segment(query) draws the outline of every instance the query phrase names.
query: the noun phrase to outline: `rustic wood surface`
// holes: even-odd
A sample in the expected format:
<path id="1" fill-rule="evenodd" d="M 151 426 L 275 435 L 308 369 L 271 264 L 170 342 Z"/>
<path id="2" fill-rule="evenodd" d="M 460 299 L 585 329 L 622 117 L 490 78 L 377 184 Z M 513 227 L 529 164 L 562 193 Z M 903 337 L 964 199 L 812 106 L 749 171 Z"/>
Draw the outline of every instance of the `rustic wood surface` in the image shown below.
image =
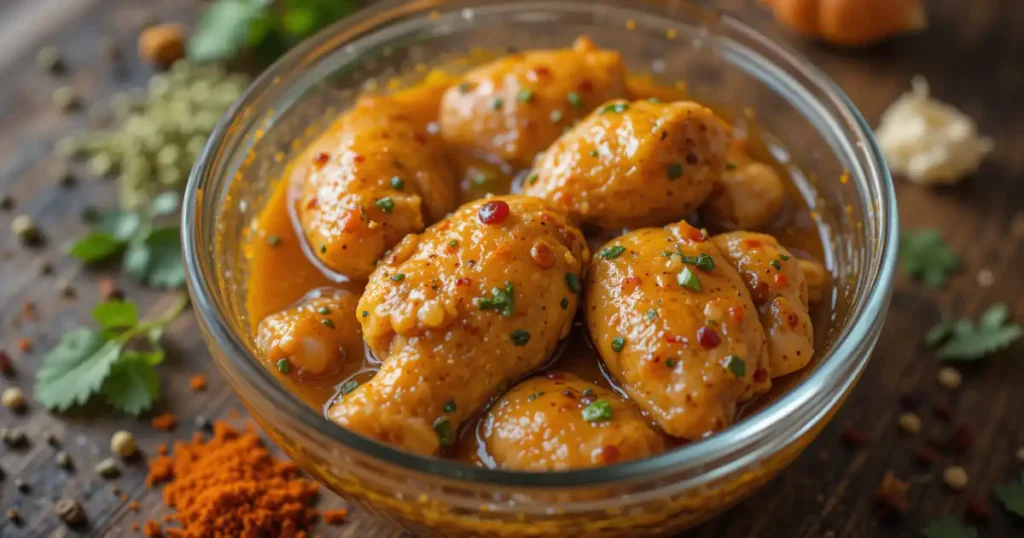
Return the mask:
<path id="1" fill-rule="evenodd" d="M 798 460 L 760 492 L 722 516 L 684 535 L 688 538 L 917 536 L 927 520 L 944 515 L 961 516 L 971 498 L 989 498 L 992 486 L 1018 474 L 1023 464 L 1014 460 L 1014 452 L 1024 444 L 1024 390 L 1024 347 L 1021 343 L 979 365 L 964 368 L 965 385 L 958 391 L 942 390 L 936 383 L 937 362 L 920 345 L 921 336 L 944 309 L 971 317 L 996 300 L 1010 303 L 1018 320 L 1024 317 L 1024 179 L 1024 34 L 1024 6 L 1017 0 L 930 0 L 930 28 L 922 34 L 858 52 L 844 52 L 800 41 L 780 30 L 754 0 L 719 1 L 767 33 L 790 41 L 838 80 L 873 125 L 886 104 L 908 88 L 911 75 L 926 75 L 935 95 L 966 110 L 995 141 L 995 150 L 976 176 L 958 186 L 931 191 L 897 179 L 901 219 L 904 227 L 937 227 L 963 256 L 965 268 L 943 292 L 930 291 L 900 276 L 883 335 L 868 370 L 834 421 Z M 79 214 L 86 205 L 112 206 L 113 185 L 82 175 L 77 187 L 60 186 L 51 152 L 57 138 L 90 124 L 88 114 L 64 116 L 51 105 L 51 91 L 60 84 L 73 84 L 85 97 L 86 110 L 102 104 L 114 90 L 142 84 L 149 72 L 135 60 L 134 48 L 139 29 L 149 20 L 191 22 L 201 1 L 3 0 L 0 4 L 0 194 L 13 196 L 17 207 L 0 214 L 0 350 L 9 352 L 18 370 L 15 379 L 0 379 L 0 389 L 17 384 L 31 397 L 33 371 L 63 330 L 86 320 L 99 295 L 97 283 L 105 271 L 85 270 L 59 252 L 63 242 L 82 233 Z M 139 459 L 126 463 L 124 475 L 112 482 L 94 476 L 93 465 L 107 456 L 110 434 L 117 429 L 132 429 L 147 455 L 159 444 L 190 437 L 194 416 L 223 417 L 241 406 L 214 369 L 190 315 L 175 321 L 167 336 L 172 358 L 161 368 L 165 397 L 159 409 L 179 414 L 182 423 L 175 432 L 157 433 L 145 423 L 105 413 L 79 412 L 56 416 L 32 405 L 23 416 L 0 410 L 0 426 L 24 428 L 32 443 L 23 450 L 0 447 L 0 536 L 131 536 L 130 523 L 166 514 L 159 492 L 144 487 L 145 466 Z M 924 468 L 913 463 L 912 452 L 930 439 L 947 437 L 957 424 L 968 424 L 976 437 L 967 455 L 944 455 L 938 464 Z M 900 518 L 882 518 L 872 497 L 884 474 L 889 471 L 912 482 L 909 513 Z M 32 214 L 48 238 L 43 248 L 25 249 L 8 233 L 14 214 Z M 917 436 L 901 435 L 895 424 L 902 394 L 918 395 L 926 428 Z M 403 536 L 357 512 L 346 527 L 321 529 L 326 537 Z M 50 511 L 59 498 L 79 499 L 90 517 L 87 528 L 69 531 Z M 982 537 L 1024 536 L 1024 522 L 1006 513 L 993 500 L 994 518 L 980 528 Z M 71 69 L 56 78 L 35 67 L 35 51 L 50 44 L 59 47 Z M 971 484 L 960 494 L 942 487 L 941 469 L 952 463 L 966 467 Z M 53 433 L 75 460 L 76 471 L 64 472 L 54 462 L 55 449 L 45 442 L 46 433 Z M 840 443 L 841 432 L 850 426 L 862 430 L 872 439 L 866 448 L 851 451 Z M 162 295 L 135 287 L 125 279 L 121 284 L 129 298 L 156 309 Z M 101 39 L 112 36 L 124 53 L 120 65 L 102 60 Z M 205 372 L 211 384 L 205 393 L 193 394 L 187 386 L 190 375 Z M 77 298 L 63 299 L 56 290 L 57 277 L 74 278 Z M 948 424 L 932 417 L 932 404 L 952 409 L 953 420 Z M 143 507 L 137 514 L 112 489 L 113 484 Z M 24 320 L 22 304 L 34 302 L 40 319 Z M 994 285 L 982 286 L 976 276 L 985 269 L 994 275 Z M 55 276 L 39 275 L 40 259 L 55 265 Z M 24 522 L 15 525 L 4 516 L 12 507 L 20 511 Z M 30 337 L 34 350 L 22 353 L 15 342 Z M 327 493 L 323 506 L 341 506 L 343 502 Z M 31 489 L 26 493 L 16 490 L 15 479 L 24 480 Z"/>

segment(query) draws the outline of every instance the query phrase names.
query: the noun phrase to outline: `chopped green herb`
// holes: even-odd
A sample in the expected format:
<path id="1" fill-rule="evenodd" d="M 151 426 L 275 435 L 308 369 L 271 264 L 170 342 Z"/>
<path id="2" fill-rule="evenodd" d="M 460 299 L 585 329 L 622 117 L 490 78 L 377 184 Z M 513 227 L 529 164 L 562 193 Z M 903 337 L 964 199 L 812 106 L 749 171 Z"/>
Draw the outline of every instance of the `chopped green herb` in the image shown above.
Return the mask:
<path id="1" fill-rule="evenodd" d="M 513 343 L 517 346 L 522 346 L 527 344 L 530 340 L 531 336 L 529 332 L 523 329 L 519 329 L 512 332 L 510 336 Z"/>
<path id="2" fill-rule="evenodd" d="M 790 258 L 791 257 L 783 254 L 780 254 L 780 257 L 782 261 L 788 261 Z"/>
<path id="3" fill-rule="evenodd" d="M 291 372 L 291 361 L 287 358 L 282 358 L 277 361 L 276 366 L 277 370 L 281 373 L 287 375 Z"/>
<path id="4" fill-rule="evenodd" d="M 329 315 L 331 312 L 330 308 L 326 307 L 327 306 L 323 306 L 317 309 L 318 313 L 322 315 Z"/>
<path id="5" fill-rule="evenodd" d="M 561 110 L 553 110 L 550 114 L 550 121 L 553 123 L 557 123 L 561 122 L 563 118 L 563 114 Z"/>
<path id="6" fill-rule="evenodd" d="M 527 399 L 528 402 L 531 402 L 544 395 L 544 391 L 542 391 L 530 395 Z"/>
<path id="7" fill-rule="evenodd" d="M 359 386 L 359 382 L 355 380 L 349 380 L 343 384 L 340 391 L 342 395 L 346 395 L 354 391 Z"/>
<path id="8" fill-rule="evenodd" d="M 1024 335 L 1024 327 L 1017 323 L 1010 322 L 1008 306 L 1000 303 L 990 307 L 981 315 L 977 324 L 965 318 L 954 321 L 945 320 L 933 327 L 925 337 L 926 344 L 933 347 L 941 344 L 937 351 L 938 359 L 948 361 L 975 361 L 1005 348 Z"/>
<path id="9" fill-rule="evenodd" d="M 492 310 L 497 311 L 504 317 L 512 317 L 514 310 L 514 291 L 513 286 L 510 282 L 506 282 L 504 290 L 496 287 L 491 289 L 492 297 L 478 298 L 474 301 L 480 309 L 486 311 Z"/>
<path id="10" fill-rule="evenodd" d="M 516 97 L 518 101 L 526 103 L 532 102 L 534 98 L 534 93 L 532 89 L 522 89 L 517 93 Z"/>
<path id="11" fill-rule="evenodd" d="M 688 267 L 684 267 L 682 271 L 677 276 L 677 281 L 679 285 L 690 289 L 694 291 L 701 291 L 702 287 L 698 277 Z"/>
<path id="12" fill-rule="evenodd" d="M 458 87 L 460 92 L 463 93 L 467 93 L 471 91 L 472 89 L 472 84 L 468 82 L 463 82 L 458 85 Z"/>
<path id="13" fill-rule="evenodd" d="M 712 271 L 715 267 L 714 259 L 708 253 L 702 253 L 695 257 L 687 256 L 683 256 L 680 252 L 680 258 L 683 263 L 695 265 L 698 268 L 705 271 Z"/>
<path id="14" fill-rule="evenodd" d="M 629 106 L 627 103 L 621 102 L 609 104 L 601 108 L 599 114 L 616 113 L 618 114 L 628 110 Z"/>
<path id="15" fill-rule="evenodd" d="M 775 269 L 777 270 L 781 270 L 781 262 L 778 260 L 774 259 L 770 261 L 770 265 Z"/>
<path id="16" fill-rule="evenodd" d="M 567 99 L 570 104 L 575 108 L 579 109 L 583 107 L 583 101 L 581 97 L 578 93 L 574 92 L 567 93 Z"/>
<path id="17" fill-rule="evenodd" d="M 538 179 L 538 174 L 536 173 L 530 173 L 526 178 L 526 180 L 525 180 L 527 184 L 532 185 L 536 183 Z"/>
<path id="18" fill-rule="evenodd" d="M 443 411 L 446 413 L 451 413 L 455 412 L 457 408 L 455 400 L 449 400 L 443 404 Z"/>
<path id="19" fill-rule="evenodd" d="M 590 422 L 604 421 L 612 419 L 612 408 L 610 403 L 604 399 L 600 399 L 595 401 L 582 410 L 582 415 L 585 421 Z"/>
<path id="20" fill-rule="evenodd" d="M 458 247 L 459 243 L 459 241 L 455 239 L 451 239 L 453 240 L 449 240 L 448 245 L 449 247 L 453 248 Z"/>
<path id="21" fill-rule="evenodd" d="M 652 321 L 656 319 L 657 319 L 658 315 L 656 310 L 652 308 L 647 311 L 646 315 L 646 319 Z"/>
<path id="22" fill-rule="evenodd" d="M 395 206 L 394 202 L 391 197 L 384 197 L 379 199 L 375 203 L 375 205 L 382 210 L 387 214 L 391 214 Z"/>
<path id="23" fill-rule="evenodd" d="M 593 396 L 595 392 L 592 388 L 587 388 L 582 391 L 582 396 L 584 397 L 588 397 Z"/>
<path id="24" fill-rule="evenodd" d="M 605 248 L 598 254 L 603 258 L 608 260 L 617 258 L 626 250 L 624 246 L 614 245 Z"/>
<path id="25" fill-rule="evenodd" d="M 732 162 L 728 162 L 725 167 L 726 170 L 731 170 L 729 171 L 736 169 L 736 164 Z"/>
<path id="26" fill-rule="evenodd" d="M 670 359 L 666 359 L 665 363 L 666 367 L 670 368 L 674 368 L 677 363 L 676 359 L 672 358 L 668 358 Z"/>
<path id="27" fill-rule="evenodd" d="M 496 98 L 492 101 L 491 106 L 492 110 L 499 110 L 502 108 L 503 104 L 503 100 L 500 98 Z"/>
<path id="28" fill-rule="evenodd" d="M 904 273 L 910 277 L 921 280 L 927 285 L 938 288 L 945 285 L 948 275 L 960 269 L 960 257 L 944 242 L 937 229 L 924 229 L 922 230 L 908 230 L 901 232 L 899 246 L 899 257 Z"/>
<path id="29" fill-rule="evenodd" d="M 746 372 L 746 364 L 741 358 L 735 355 L 730 355 L 726 357 L 724 365 L 726 369 L 730 371 L 735 376 L 738 378 L 744 377 Z"/>
<path id="30" fill-rule="evenodd" d="M 433 424 L 433 428 L 438 437 L 439 443 L 441 447 L 449 447 L 455 444 L 455 435 L 450 421 L 448 417 L 442 416 L 435 420 Z"/>
<path id="31" fill-rule="evenodd" d="M 560 307 L 561 305 L 562 310 L 567 310 L 569 305 L 569 299 L 567 298 L 562 298 L 560 302 Z"/>
<path id="32" fill-rule="evenodd" d="M 325 254 L 327 251 L 327 247 L 325 244 L 321 244 L 319 248 L 321 254 Z"/>
<path id="33" fill-rule="evenodd" d="M 395 282 L 399 282 L 403 281 L 406 275 L 405 274 L 400 272 L 396 272 L 390 276 L 390 280 Z"/>
<path id="34" fill-rule="evenodd" d="M 624 348 L 626 342 L 624 338 L 620 337 L 616 337 L 611 340 L 611 348 L 615 353 L 621 352 Z"/>
<path id="35" fill-rule="evenodd" d="M 276 235 L 269 235 L 268 238 L 268 242 L 270 246 L 275 247 L 279 246 L 282 242 L 280 237 Z"/>
<path id="36" fill-rule="evenodd" d="M 325 326 L 331 329 L 332 329 L 336 328 L 333 322 L 334 321 L 329 318 L 325 318 L 321 320 L 321 323 Z"/>
<path id="37" fill-rule="evenodd" d="M 582 290 L 582 288 L 577 275 L 573 273 L 565 273 L 565 282 L 569 289 L 575 293 L 579 294 Z"/>
<path id="38" fill-rule="evenodd" d="M 668 166 L 666 170 L 669 180 L 672 181 L 679 179 L 683 174 L 683 167 L 681 163 L 675 163 Z"/>
<path id="39" fill-rule="evenodd" d="M 398 190 L 402 190 L 404 187 L 404 181 L 400 177 L 396 176 L 391 178 L 390 183 L 391 187 Z"/>
<path id="40" fill-rule="evenodd" d="M 598 157 L 599 155 L 598 151 L 596 149 L 590 151 L 589 154 L 592 157 Z"/>
<path id="41" fill-rule="evenodd" d="M 922 531 L 923 538 L 978 538 L 978 534 L 975 528 L 963 525 L 956 518 L 950 517 L 943 518 L 930 521 Z"/>
<path id="42" fill-rule="evenodd" d="M 661 99 L 660 99 L 656 97 L 655 97 L 648 98 L 647 102 L 654 104 L 659 104 L 662 102 Z"/>
<path id="43" fill-rule="evenodd" d="M 364 318 L 369 316 L 369 312 L 367 310 L 363 310 L 361 313 L 362 317 L 364 317 Z"/>
<path id="44" fill-rule="evenodd" d="M 994 492 L 996 497 L 1003 505 L 1006 510 L 1013 513 L 1024 519 L 1024 474 L 1022 474 L 1020 481 L 1014 481 L 1001 485 L 995 487 Z"/>

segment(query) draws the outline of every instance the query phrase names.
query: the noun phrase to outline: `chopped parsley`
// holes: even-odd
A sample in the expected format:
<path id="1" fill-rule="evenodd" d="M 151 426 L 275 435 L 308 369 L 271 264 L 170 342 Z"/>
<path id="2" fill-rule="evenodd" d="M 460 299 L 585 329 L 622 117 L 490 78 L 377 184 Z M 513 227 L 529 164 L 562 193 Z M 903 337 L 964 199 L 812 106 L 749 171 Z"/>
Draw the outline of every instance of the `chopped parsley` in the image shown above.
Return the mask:
<path id="1" fill-rule="evenodd" d="M 329 315 L 331 312 L 330 308 L 326 307 L 327 306 L 323 306 L 319 308 L 318 308 L 317 312 L 322 315 Z"/>
<path id="2" fill-rule="evenodd" d="M 492 297 L 477 298 L 475 302 L 480 309 L 486 311 L 498 311 L 504 317 L 511 317 L 514 311 L 514 291 L 512 283 L 506 281 L 504 290 L 496 287 L 491 290 Z"/>
<path id="3" fill-rule="evenodd" d="M 619 114 L 629 109 L 629 105 L 623 102 L 619 102 L 606 105 L 602 107 L 599 113 L 601 115 L 609 113 L 614 113 Z"/>
<path id="4" fill-rule="evenodd" d="M 652 321 L 656 319 L 657 319 L 658 315 L 656 310 L 652 308 L 647 311 L 646 315 L 646 319 Z"/>
<path id="5" fill-rule="evenodd" d="M 781 270 L 781 262 L 778 260 L 774 259 L 770 261 L 770 265 L 775 269 L 777 270 Z"/>
<path id="6" fill-rule="evenodd" d="M 361 314 L 364 318 L 369 316 L 369 312 L 367 310 L 363 310 Z"/>
<path id="7" fill-rule="evenodd" d="M 319 248 L 321 254 L 325 254 L 327 251 L 327 247 L 325 244 L 321 244 Z"/>
<path id="8" fill-rule="evenodd" d="M 669 181 L 674 181 L 682 177 L 683 173 L 683 167 L 681 163 L 675 163 L 667 166 L 666 171 Z"/>
<path id="9" fill-rule="evenodd" d="M 276 363 L 276 367 L 279 372 L 286 375 L 291 372 L 291 361 L 287 358 L 280 358 Z"/>
<path id="10" fill-rule="evenodd" d="M 525 180 L 527 184 L 531 185 L 535 184 L 538 179 L 538 174 L 536 173 L 532 173 L 527 176 Z"/>
<path id="11" fill-rule="evenodd" d="M 744 377 L 746 372 L 746 364 L 741 358 L 735 355 L 730 355 L 726 357 L 724 365 L 726 369 L 738 378 Z"/>
<path id="12" fill-rule="evenodd" d="M 694 291 L 701 291 L 702 287 L 698 277 L 688 267 L 684 267 L 682 271 L 677 276 L 677 281 L 679 285 L 690 289 Z"/>
<path id="13" fill-rule="evenodd" d="M 599 155 L 598 151 L 596 149 L 590 151 L 589 154 L 592 157 L 598 157 Z"/>
<path id="14" fill-rule="evenodd" d="M 680 255 L 681 261 L 687 264 L 691 264 L 702 270 L 707 271 L 713 270 L 715 267 L 714 259 L 707 253 L 702 253 L 695 257 Z"/>
<path id="15" fill-rule="evenodd" d="M 399 282 L 403 281 L 406 275 L 405 274 L 400 272 L 396 272 L 390 276 L 390 280 L 395 282 Z"/>
<path id="16" fill-rule="evenodd" d="M 617 258 L 626 250 L 623 246 L 615 245 L 604 248 L 599 254 L 602 258 L 610 260 Z"/>
<path id="17" fill-rule="evenodd" d="M 533 90 L 529 89 L 523 89 L 518 92 L 516 97 L 518 101 L 526 103 L 532 102 L 534 98 L 534 94 Z"/>
<path id="18" fill-rule="evenodd" d="M 623 337 L 616 337 L 611 340 L 611 348 L 615 353 L 621 352 L 624 348 L 626 342 Z"/>
<path id="19" fill-rule="evenodd" d="M 585 397 L 589 397 L 594 395 L 594 390 L 591 388 L 587 388 L 582 391 L 582 396 Z"/>
<path id="20" fill-rule="evenodd" d="M 581 97 L 578 93 L 574 92 L 567 93 L 567 99 L 570 104 L 575 108 L 579 109 L 583 107 L 583 101 Z"/>
<path id="21" fill-rule="evenodd" d="M 446 413 L 451 413 L 455 412 L 457 408 L 456 404 L 453 400 L 449 400 L 443 404 L 443 411 Z"/>
<path id="22" fill-rule="evenodd" d="M 448 243 L 448 246 L 452 248 L 458 247 L 459 243 L 458 240 L 454 239 L 450 239 Z"/>
<path id="23" fill-rule="evenodd" d="M 531 336 L 529 332 L 522 329 L 514 330 L 510 335 L 512 342 L 517 346 L 523 346 L 527 344 L 530 340 Z"/>
<path id="24" fill-rule="evenodd" d="M 503 104 L 503 100 L 500 98 L 496 98 L 492 101 L 491 106 L 492 110 L 499 110 L 502 108 Z"/>
<path id="25" fill-rule="evenodd" d="M 395 206 L 394 202 L 391 197 L 384 197 L 379 199 L 375 203 L 375 205 L 382 210 L 387 214 L 391 214 Z"/>
<path id="26" fill-rule="evenodd" d="M 528 402 L 531 402 L 544 395 L 545 393 L 542 391 L 530 395 L 527 399 Z"/>
<path id="27" fill-rule="evenodd" d="M 577 275 L 573 273 L 565 273 L 565 282 L 569 289 L 575 293 L 581 293 L 582 289 L 579 279 Z"/>
<path id="28" fill-rule="evenodd" d="M 783 254 L 780 254 L 780 257 L 782 261 L 788 261 L 790 258 L 791 257 Z"/>
<path id="29" fill-rule="evenodd" d="M 390 183 L 391 187 L 401 191 L 404 187 L 404 181 L 399 177 L 396 176 L 391 178 Z"/>
<path id="30" fill-rule="evenodd" d="M 442 416 L 435 420 L 433 424 L 433 428 L 438 437 L 439 443 L 441 447 L 449 447 L 455 444 L 455 436 L 453 428 L 448 417 Z"/>
<path id="31" fill-rule="evenodd" d="M 567 310 L 568 306 L 569 306 L 569 302 L 568 298 L 563 297 L 560 302 L 560 307 L 561 305 L 562 310 Z"/>
<path id="32" fill-rule="evenodd" d="M 343 384 L 340 391 L 342 395 L 346 395 L 354 391 L 359 386 L 359 382 L 355 380 L 349 380 Z"/>
<path id="33" fill-rule="evenodd" d="M 937 288 L 945 285 L 948 275 L 960 269 L 960 256 L 948 246 L 936 229 L 901 231 L 899 245 L 899 259 L 904 273 L 913 278 L 921 280 L 927 285 Z"/>
<path id="34" fill-rule="evenodd" d="M 280 237 L 276 235 L 272 235 L 268 236 L 268 242 L 270 246 L 275 247 L 279 246 L 280 245 L 282 241 Z"/>
<path id="35" fill-rule="evenodd" d="M 612 419 L 612 408 L 610 403 L 604 399 L 600 399 L 595 401 L 582 410 L 582 415 L 585 421 L 590 422 L 606 421 Z"/>
<path id="36" fill-rule="evenodd" d="M 668 358 L 670 359 L 666 359 L 665 363 L 666 367 L 670 368 L 674 368 L 677 363 L 677 362 L 675 358 Z"/>
<path id="37" fill-rule="evenodd" d="M 732 170 L 736 169 L 736 164 L 732 162 L 728 162 L 725 167 L 726 170 Z"/>
<path id="38" fill-rule="evenodd" d="M 321 320 L 322 325 L 323 325 L 328 328 L 332 329 L 336 328 L 333 322 L 334 321 L 329 318 L 325 318 Z"/>

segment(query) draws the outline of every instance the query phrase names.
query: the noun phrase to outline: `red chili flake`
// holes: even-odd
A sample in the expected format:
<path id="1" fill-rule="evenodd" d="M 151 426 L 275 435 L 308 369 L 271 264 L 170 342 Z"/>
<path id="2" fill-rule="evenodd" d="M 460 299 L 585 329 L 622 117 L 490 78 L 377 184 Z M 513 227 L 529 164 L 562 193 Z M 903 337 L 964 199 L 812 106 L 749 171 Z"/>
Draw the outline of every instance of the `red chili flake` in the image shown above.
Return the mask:
<path id="1" fill-rule="evenodd" d="M 788 278 L 783 274 L 774 274 L 774 282 L 777 287 L 786 287 L 788 284 Z"/>
<path id="2" fill-rule="evenodd" d="M 676 335 L 666 334 L 665 337 L 666 342 L 671 343 L 681 343 L 685 344 L 688 340 L 686 338 L 680 335 Z"/>
<path id="3" fill-rule="evenodd" d="M 712 349 L 721 344 L 721 338 L 715 330 L 705 326 L 699 328 L 697 332 L 697 338 L 700 345 L 706 349 Z"/>
<path id="4" fill-rule="evenodd" d="M 577 86 L 578 91 L 585 92 L 589 91 L 593 89 L 593 82 L 589 79 L 582 79 Z"/>
<path id="5" fill-rule="evenodd" d="M 964 454 L 968 452 L 974 441 L 974 437 L 973 432 L 969 426 L 965 425 L 960 425 L 955 430 L 953 435 L 950 439 L 948 444 L 950 449 L 959 454 Z"/>
<path id="6" fill-rule="evenodd" d="M 510 209 L 507 203 L 501 200 L 493 200 L 483 204 L 478 211 L 478 218 L 482 223 L 490 225 L 495 225 L 503 223 L 509 215 Z"/>
<path id="7" fill-rule="evenodd" d="M 891 471 L 887 471 L 884 476 L 875 495 L 876 501 L 886 509 L 901 514 L 906 512 L 909 508 L 909 503 L 907 496 L 910 486 L 908 482 L 897 479 Z"/>
<path id="8" fill-rule="evenodd" d="M 754 248 L 758 248 L 762 245 L 760 240 L 752 239 L 746 239 L 744 242 L 745 246 L 752 249 Z"/>
<path id="9" fill-rule="evenodd" d="M 705 239 L 704 235 L 702 231 L 696 228 L 690 227 L 687 232 L 687 236 L 691 241 L 698 242 L 702 241 Z"/>
<path id="10" fill-rule="evenodd" d="M 365 156 L 357 154 L 353 158 L 353 162 L 358 163 L 362 163 L 366 160 Z"/>
<path id="11" fill-rule="evenodd" d="M 25 301 L 22 306 L 22 317 L 26 320 L 33 321 L 38 319 L 38 311 L 34 303 L 30 301 Z"/>
<path id="12" fill-rule="evenodd" d="M 639 286 L 642 282 L 639 276 L 631 275 L 630 276 L 624 277 L 620 283 L 620 287 L 624 290 L 628 288 L 634 288 Z"/>
<path id="13" fill-rule="evenodd" d="M 472 280 L 470 278 L 466 277 L 461 277 L 456 280 L 456 286 L 469 286 L 472 284 Z"/>
<path id="14" fill-rule="evenodd" d="M 920 399 L 915 395 L 909 393 L 905 393 L 900 396 L 899 402 L 902 407 L 907 410 L 915 410 L 919 407 L 920 403 Z"/>
<path id="15" fill-rule="evenodd" d="M 555 222 L 556 219 L 549 213 L 545 212 L 541 214 L 539 218 L 543 221 L 548 222 Z"/>
<path id="16" fill-rule="evenodd" d="M 546 373 L 546 377 L 552 380 L 564 380 L 565 378 L 565 374 L 561 372 L 554 371 L 552 372 L 548 372 Z"/>
<path id="17" fill-rule="evenodd" d="M 848 427 L 842 432 L 841 437 L 843 443 L 852 448 L 859 448 L 867 445 L 870 440 L 867 434 L 853 427 Z"/>
<path id="18" fill-rule="evenodd" d="M 123 292 L 118 288 L 115 279 L 105 276 L 99 279 L 98 286 L 101 298 L 105 301 L 116 299 L 123 299 Z"/>
<path id="19" fill-rule="evenodd" d="M 920 448 L 914 452 L 913 456 L 915 461 L 920 464 L 929 465 L 938 461 L 939 457 L 937 453 L 927 448 Z"/>
<path id="20" fill-rule="evenodd" d="M 33 344 L 31 339 L 27 338 L 21 338 L 17 340 L 16 344 L 20 351 L 26 353 L 31 352 L 33 348 Z"/>
<path id="21" fill-rule="evenodd" d="M 531 248 L 530 254 L 533 261 L 540 267 L 545 269 L 553 267 L 556 262 L 555 255 L 551 248 L 547 244 L 542 241 L 537 241 Z"/>
<path id="22" fill-rule="evenodd" d="M 797 315 L 794 313 L 790 313 L 792 314 L 788 314 L 787 319 L 788 323 L 791 328 L 795 328 L 797 327 L 799 323 L 799 319 Z"/>
<path id="23" fill-rule="evenodd" d="M 551 70 L 543 66 L 539 66 L 533 69 L 534 72 L 538 78 L 543 78 L 547 77 L 551 75 Z"/>
<path id="24" fill-rule="evenodd" d="M 618 462 L 621 456 L 621 453 L 618 447 L 614 445 L 605 445 L 601 451 L 600 458 L 604 464 L 612 464 Z"/>
<path id="25" fill-rule="evenodd" d="M 413 136 L 414 141 L 422 145 L 425 145 L 427 141 L 426 137 L 425 137 L 420 133 L 415 133 Z"/>
<path id="26" fill-rule="evenodd" d="M 309 199 L 309 200 L 306 204 L 306 208 L 308 209 L 312 209 L 317 207 L 318 205 L 318 197 L 315 196 Z"/>
<path id="27" fill-rule="evenodd" d="M 992 518 L 992 510 L 991 505 L 987 499 L 983 497 L 975 497 L 970 499 L 966 508 L 966 517 L 977 522 L 985 522 Z"/>
<path id="28" fill-rule="evenodd" d="M 951 410 L 947 407 L 940 404 L 936 404 L 933 408 L 933 413 L 935 417 L 946 422 L 952 421 L 952 414 Z"/>
<path id="29" fill-rule="evenodd" d="M 9 378 L 14 377 L 15 372 L 12 361 L 9 355 L 4 351 L 0 351 L 0 371 L 4 376 Z"/>
<path id="30" fill-rule="evenodd" d="M 561 243 L 569 249 L 571 252 L 574 248 L 578 239 L 576 235 L 572 232 L 565 228 L 561 226 L 557 228 L 557 232 Z"/>
<path id="31" fill-rule="evenodd" d="M 753 375 L 753 381 L 756 383 L 762 383 L 767 381 L 769 375 L 767 370 L 763 368 L 757 368 Z"/>
<path id="32" fill-rule="evenodd" d="M 730 316 L 734 321 L 739 322 L 743 320 L 745 316 L 744 310 L 742 306 L 731 306 L 728 311 Z"/>
<path id="33" fill-rule="evenodd" d="M 324 166 L 328 163 L 330 159 L 330 154 L 323 152 L 318 152 L 314 157 L 313 161 L 314 165 L 321 169 Z"/>

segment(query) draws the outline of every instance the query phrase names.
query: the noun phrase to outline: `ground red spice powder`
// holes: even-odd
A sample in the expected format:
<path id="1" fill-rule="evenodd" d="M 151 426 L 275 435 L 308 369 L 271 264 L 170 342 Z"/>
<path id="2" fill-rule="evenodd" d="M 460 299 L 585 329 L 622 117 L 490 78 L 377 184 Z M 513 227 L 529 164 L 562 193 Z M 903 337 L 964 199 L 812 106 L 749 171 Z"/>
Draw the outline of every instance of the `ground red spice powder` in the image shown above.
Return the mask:
<path id="1" fill-rule="evenodd" d="M 151 427 L 158 430 L 167 431 L 174 429 L 177 425 L 177 417 L 169 413 L 154 416 L 151 420 Z"/>
<path id="2" fill-rule="evenodd" d="M 190 378 L 189 384 L 191 389 L 194 391 L 204 391 L 207 387 L 207 380 L 203 374 L 196 374 Z"/>
<path id="3" fill-rule="evenodd" d="M 150 520 L 144 523 L 143 531 L 144 535 L 150 538 L 162 538 L 163 534 L 161 526 L 155 521 Z"/>
<path id="4" fill-rule="evenodd" d="M 214 538 L 271 536 L 283 538 L 304 538 L 318 515 L 312 507 L 317 491 L 317 485 L 304 477 L 296 464 L 273 459 L 257 433 L 236 430 L 222 422 L 215 422 L 212 440 L 204 441 L 200 433 L 195 434 L 191 443 L 176 443 L 170 455 L 157 457 L 150 461 L 150 471 L 146 481 L 151 485 L 166 483 L 163 492 L 164 502 L 177 511 L 172 518 L 180 527 L 162 528 L 154 521 L 147 522 L 147 527 L 162 531 L 168 538 Z"/>
<path id="5" fill-rule="evenodd" d="M 340 508 L 340 509 L 325 511 L 321 514 L 325 523 L 332 525 L 339 525 L 347 522 L 348 516 L 349 514 L 347 508 Z"/>

